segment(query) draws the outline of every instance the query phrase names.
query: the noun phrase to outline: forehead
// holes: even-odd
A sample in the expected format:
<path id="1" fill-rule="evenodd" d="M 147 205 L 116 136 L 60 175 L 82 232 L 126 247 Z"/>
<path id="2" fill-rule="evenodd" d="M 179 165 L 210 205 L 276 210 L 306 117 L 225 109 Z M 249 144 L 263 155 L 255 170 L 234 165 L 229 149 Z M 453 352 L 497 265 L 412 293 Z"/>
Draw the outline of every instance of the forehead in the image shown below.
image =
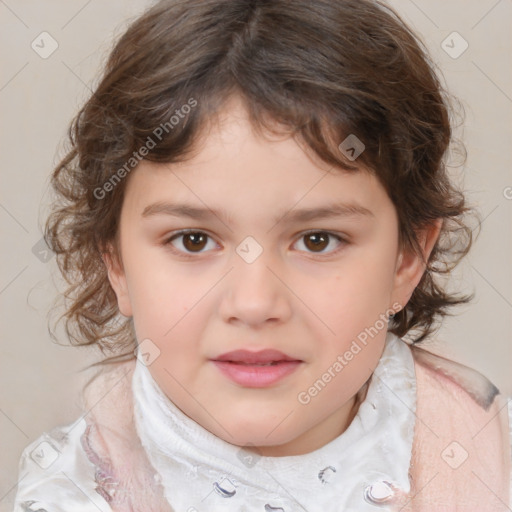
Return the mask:
<path id="1" fill-rule="evenodd" d="M 195 209 L 197 219 L 199 209 L 215 210 L 225 217 L 243 218 L 244 214 L 262 216 L 268 214 L 268 219 L 273 221 L 286 210 L 302 209 L 302 220 L 308 220 L 306 209 L 325 207 L 339 203 L 341 209 L 373 213 L 389 205 L 385 191 L 375 176 L 362 168 L 355 171 L 346 171 L 332 166 L 323 161 L 305 146 L 287 134 L 256 133 L 243 106 L 239 101 L 233 100 L 224 107 L 213 122 L 203 131 L 198 139 L 191 158 L 183 162 L 166 164 L 142 161 L 130 176 L 125 195 L 130 211 L 136 211 L 138 216 L 147 214 L 153 204 L 170 202 Z"/>

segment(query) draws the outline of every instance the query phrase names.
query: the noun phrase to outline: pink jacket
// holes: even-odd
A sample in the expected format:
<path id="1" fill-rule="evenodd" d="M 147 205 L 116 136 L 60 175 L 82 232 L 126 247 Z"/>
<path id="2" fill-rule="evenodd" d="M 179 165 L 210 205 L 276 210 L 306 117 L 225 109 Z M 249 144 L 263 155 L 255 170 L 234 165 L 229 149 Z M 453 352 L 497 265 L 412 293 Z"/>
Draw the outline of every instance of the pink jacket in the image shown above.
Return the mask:
<path id="1" fill-rule="evenodd" d="M 486 405 L 484 396 L 472 395 L 463 387 L 435 366 L 435 358 L 425 357 L 423 352 L 414 351 L 417 383 L 417 404 L 415 434 L 410 472 L 411 480 L 411 492 L 407 503 L 401 512 L 432 511 L 497 512 L 510 510 L 510 448 L 507 403 L 502 395 L 497 395 L 491 403 Z"/>

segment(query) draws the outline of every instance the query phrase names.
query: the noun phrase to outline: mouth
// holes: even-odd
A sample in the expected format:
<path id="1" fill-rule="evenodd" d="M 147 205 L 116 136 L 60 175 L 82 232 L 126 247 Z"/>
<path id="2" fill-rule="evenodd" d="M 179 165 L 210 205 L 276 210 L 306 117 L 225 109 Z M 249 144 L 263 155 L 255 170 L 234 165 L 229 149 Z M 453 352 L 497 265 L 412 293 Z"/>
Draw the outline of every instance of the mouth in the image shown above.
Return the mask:
<path id="1" fill-rule="evenodd" d="M 281 352 L 273 349 L 266 349 L 255 352 L 243 349 L 241 350 L 237 350 L 222 354 L 214 359 L 214 361 L 229 362 L 237 364 L 258 365 L 269 365 L 292 361 L 299 361 L 299 360 Z"/>
<path id="2" fill-rule="evenodd" d="M 235 361 L 221 361 L 224 362 L 240 365 L 249 366 L 274 366 L 287 361 L 274 361 L 266 363 L 250 363 Z"/>
<path id="3" fill-rule="evenodd" d="M 223 354 L 212 360 L 215 366 L 220 370 L 223 375 L 242 387 L 261 388 L 272 386 L 294 372 L 304 361 L 296 359 L 281 352 L 271 349 L 267 349 L 257 352 L 252 352 L 245 350 L 238 350 Z"/>

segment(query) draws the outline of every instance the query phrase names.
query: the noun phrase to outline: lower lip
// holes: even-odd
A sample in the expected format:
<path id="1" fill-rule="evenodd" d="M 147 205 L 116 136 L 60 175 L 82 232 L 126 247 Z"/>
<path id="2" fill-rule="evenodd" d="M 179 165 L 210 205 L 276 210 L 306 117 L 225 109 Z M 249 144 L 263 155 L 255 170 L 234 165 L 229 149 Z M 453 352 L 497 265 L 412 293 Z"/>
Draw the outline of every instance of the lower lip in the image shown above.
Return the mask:
<path id="1" fill-rule="evenodd" d="M 263 366 L 244 364 L 240 364 L 222 361 L 213 361 L 223 374 L 239 385 L 246 387 L 257 388 L 268 387 L 278 382 L 296 370 L 302 361 L 282 361 L 275 365 Z"/>

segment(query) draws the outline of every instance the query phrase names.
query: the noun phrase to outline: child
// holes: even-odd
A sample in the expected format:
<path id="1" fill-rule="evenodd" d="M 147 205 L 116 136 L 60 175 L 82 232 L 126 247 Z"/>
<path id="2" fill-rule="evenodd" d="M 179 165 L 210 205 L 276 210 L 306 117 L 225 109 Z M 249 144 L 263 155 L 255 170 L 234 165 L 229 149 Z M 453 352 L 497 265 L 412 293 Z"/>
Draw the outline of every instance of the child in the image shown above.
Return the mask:
<path id="1" fill-rule="evenodd" d="M 66 328 L 75 344 L 97 344 L 107 358 L 83 394 L 83 417 L 42 436 L 23 451 L 15 511 L 377 511 L 510 511 L 510 442 L 506 400 L 487 379 L 473 370 L 420 348 L 450 306 L 470 300 L 444 291 L 438 277 L 449 272 L 471 246 L 471 231 L 462 218 L 470 209 L 449 180 L 443 159 L 451 139 L 447 99 L 422 45 L 391 9 L 373 0 L 163 0 L 135 21 L 115 46 L 98 89 L 76 117 L 71 132 L 72 149 L 53 173 L 52 182 L 59 199 L 46 225 L 46 237 L 70 286 Z"/>

